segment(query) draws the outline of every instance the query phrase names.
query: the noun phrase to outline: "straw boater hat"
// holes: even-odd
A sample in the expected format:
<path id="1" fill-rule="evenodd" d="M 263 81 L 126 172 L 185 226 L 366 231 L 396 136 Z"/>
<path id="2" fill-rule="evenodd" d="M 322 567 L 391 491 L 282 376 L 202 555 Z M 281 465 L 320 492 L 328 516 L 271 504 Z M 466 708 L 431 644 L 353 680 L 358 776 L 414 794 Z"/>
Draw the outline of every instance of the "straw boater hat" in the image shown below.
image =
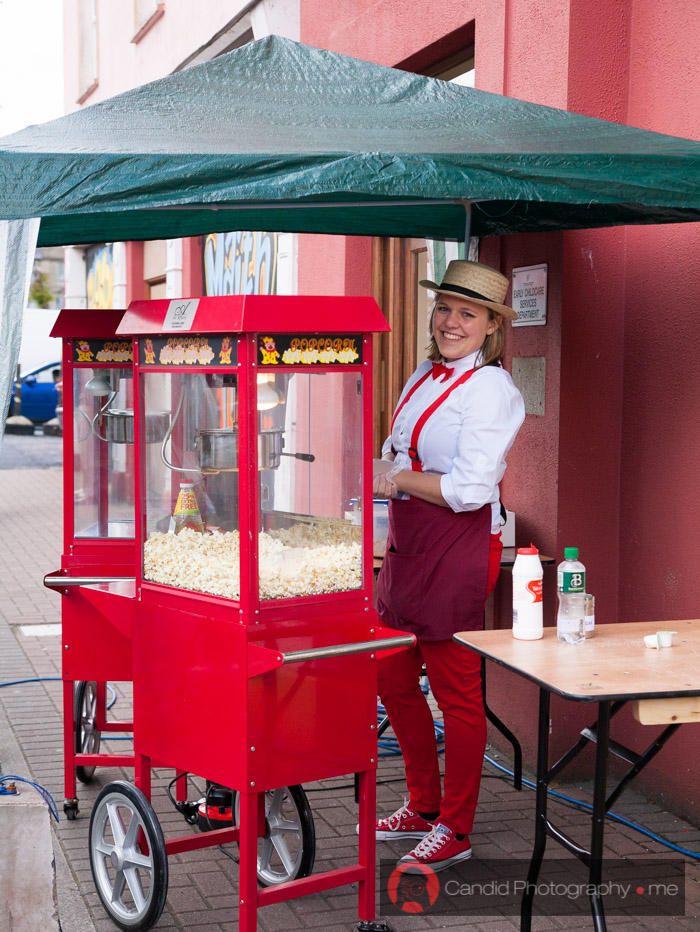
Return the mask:
<path id="1" fill-rule="evenodd" d="M 473 302 L 487 307 L 509 320 L 517 319 L 517 313 L 510 307 L 503 304 L 509 285 L 508 278 L 490 267 L 474 261 L 464 260 L 453 260 L 449 264 L 439 285 L 429 280 L 421 280 L 419 284 L 434 291 L 463 297 Z"/>

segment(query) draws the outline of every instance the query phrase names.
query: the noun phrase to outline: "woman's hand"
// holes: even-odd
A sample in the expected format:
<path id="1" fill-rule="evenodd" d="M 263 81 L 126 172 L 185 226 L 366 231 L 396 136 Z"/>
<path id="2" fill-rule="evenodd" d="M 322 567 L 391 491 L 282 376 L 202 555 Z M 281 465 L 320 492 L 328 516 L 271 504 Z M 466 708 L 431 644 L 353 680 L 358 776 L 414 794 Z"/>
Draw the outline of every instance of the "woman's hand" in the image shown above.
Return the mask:
<path id="1" fill-rule="evenodd" d="M 376 497 L 383 498 L 392 499 L 397 496 L 399 491 L 392 477 L 401 470 L 392 460 L 373 459 L 373 493 Z"/>

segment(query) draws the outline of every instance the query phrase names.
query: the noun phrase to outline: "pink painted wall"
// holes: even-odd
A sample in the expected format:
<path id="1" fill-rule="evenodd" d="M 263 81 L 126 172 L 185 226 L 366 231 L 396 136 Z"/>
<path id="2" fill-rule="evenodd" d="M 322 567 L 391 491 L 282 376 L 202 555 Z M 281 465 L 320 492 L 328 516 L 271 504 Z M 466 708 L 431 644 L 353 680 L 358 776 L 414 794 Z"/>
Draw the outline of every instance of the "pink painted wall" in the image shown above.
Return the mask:
<path id="1" fill-rule="evenodd" d="M 512 450 L 502 491 L 505 502 L 516 512 L 518 544 L 534 542 L 560 560 L 565 546 L 578 545 L 589 574 L 589 589 L 596 594 L 598 623 L 699 616 L 700 590 L 694 565 L 695 530 L 700 524 L 700 496 L 696 491 L 700 438 L 700 224 L 531 235 L 483 241 L 481 258 L 510 274 L 513 267 L 547 261 L 549 272 L 548 325 L 512 330 L 507 355 L 546 357 L 545 416 L 529 415 Z M 477 88 L 659 131 L 700 139 L 700 79 L 697 64 L 700 29 L 691 4 L 660 4 L 655 0 L 568 0 L 443 0 L 436 15 L 401 0 L 362 0 L 330 7 L 322 0 L 301 0 L 301 41 L 387 65 L 421 71 L 473 36 Z M 692 776 L 700 766 L 700 734 L 689 728 L 670 741 L 637 785 L 681 813 L 700 819 Z M 523 740 L 527 764 L 534 766 L 535 688 L 493 667 L 489 671 L 489 702 Z M 369 279 L 369 248 L 348 238 L 318 254 L 345 267 L 322 271 L 318 279 L 339 289 Z M 590 710 L 554 703 L 553 755 L 564 750 L 593 715 Z M 615 720 L 615 737 L 638 747 L 649 742 L 656 730 L 639 726 L 623 711 Z M 503 572 L 492 611 L 497 627 L 510 625 L 510 578 Z M 305 248 L 300 247 L 300 290 L 315 292 L 316 275 Z M 545 570 L 546 621 L 553 622 L 556 602 L 554 569 Z M 591 764 L 588 751 L 580 765 Z"/>
<path id="2" fill-rule="evenodd" d="M 625 349 L 623 406 L 625 413 L 621 449 L 622 473 L 633 480 L 625 485 L 621 503 L 620 602 L 623 620 L 699 617 L 700 586 L 694 565 L 696 549 L 695 529 L 700 526 L 700 497 L 697 492 L 698 430 L 700 411 L 700 225 L 694 224 L 629 230 L 627 236 Z M 630 18 L 631 49 L 627 123 L 700 140 L 700 80 L 697 69 L 698 23 L 690 4 L 659 5 L 649 0 L 637 0 Z M 700 764 L 699 740 L 695 730 L 687 728 L 674 737 L 644 775 L 643 785 L 647 791 L 698 818 L 697 772 Z M 628 716 L 622 724 L 634 738 L 647 740 L 657 729 L 643 729 Z"/>

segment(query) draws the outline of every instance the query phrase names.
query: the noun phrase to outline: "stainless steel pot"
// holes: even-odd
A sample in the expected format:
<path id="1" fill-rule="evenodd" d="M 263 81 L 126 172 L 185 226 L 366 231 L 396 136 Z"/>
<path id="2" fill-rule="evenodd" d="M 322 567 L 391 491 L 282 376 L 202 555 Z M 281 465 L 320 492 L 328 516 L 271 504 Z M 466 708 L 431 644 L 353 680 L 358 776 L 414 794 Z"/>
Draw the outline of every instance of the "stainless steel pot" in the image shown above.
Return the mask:
<path id="1" fill-rule="evenodd" d="M 202 429 L 197 436 L 195 443 L 198 467 L 204 472 L 232 471 L 239 469 L 238 444 L 238 427 L 224 429 Z M 283 430 L 277 428 L 260 431 L 258 435 L 258 468 L 263 469 L 275 469 L 279 466 L 283 443 Z"/>
<path id="2" fill-rule="evenodd" d="M 102 415 L 103 427 L 102 439 L 110 442 L 124 444 L 134 444 L 134 413 L 132 409 L 118 409 L 110 408 Z M 146 416 L 146 443 L 153 443 L 161 441 L 169 427 L 170 419 L 169 411 L 159 411 L 157 412 L 149 412 Z"/>

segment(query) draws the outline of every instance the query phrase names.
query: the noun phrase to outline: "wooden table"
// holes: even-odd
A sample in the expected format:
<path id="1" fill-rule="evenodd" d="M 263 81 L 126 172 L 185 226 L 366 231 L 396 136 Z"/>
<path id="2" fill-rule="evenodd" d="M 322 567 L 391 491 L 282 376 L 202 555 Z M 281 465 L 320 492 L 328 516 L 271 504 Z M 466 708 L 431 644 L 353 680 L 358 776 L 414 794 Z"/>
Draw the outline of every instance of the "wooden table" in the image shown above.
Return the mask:
<path id="1" fill-rule="evenodd" d="M 596 626 L 596 636 L 579 645 L 559 645 L 554 628 L 545 628 L 543 640 L 518 641 L 509 630 L 462 632 L 455 635 L 455 640 L 486 658 L 536 683 L 540 691 L 539 702 L 535 841 L 527 879 L 529 884 L 521 902 L 521 932 L 530 932 L 534 891 L 549 836 L 588 865 L 591 907 L 595 932 L 605 932 L 606 927 L 601 893 L 603 844 L 605 815 L 625 787 L 648 763 L 683 722 L 700 720 L 700 619 L 603 625 Z M 591 741 L 596 742 L 591 838 L 588 850 L 576 843 L 550 821 L 547 812 L 547 785 Z M 572 701 L 598 704 L 597 722 L 582 731 L 580 740 L 553 766 L 548 766 L 549 744 L 550 700 L 552 692 Z M 668 724 L 664 731 L 640 754 L 610 739 L 610 719 L 628 702 L 633 702 L 633 714 L 643 723 Z M 609 794 L 607 790 L 607 771 L 610 752 L 630 763 L 630 768 Z M 675 630 L 674 647 L 658 649 L 645 648 L 643 637 L 659 630 Z"/>

